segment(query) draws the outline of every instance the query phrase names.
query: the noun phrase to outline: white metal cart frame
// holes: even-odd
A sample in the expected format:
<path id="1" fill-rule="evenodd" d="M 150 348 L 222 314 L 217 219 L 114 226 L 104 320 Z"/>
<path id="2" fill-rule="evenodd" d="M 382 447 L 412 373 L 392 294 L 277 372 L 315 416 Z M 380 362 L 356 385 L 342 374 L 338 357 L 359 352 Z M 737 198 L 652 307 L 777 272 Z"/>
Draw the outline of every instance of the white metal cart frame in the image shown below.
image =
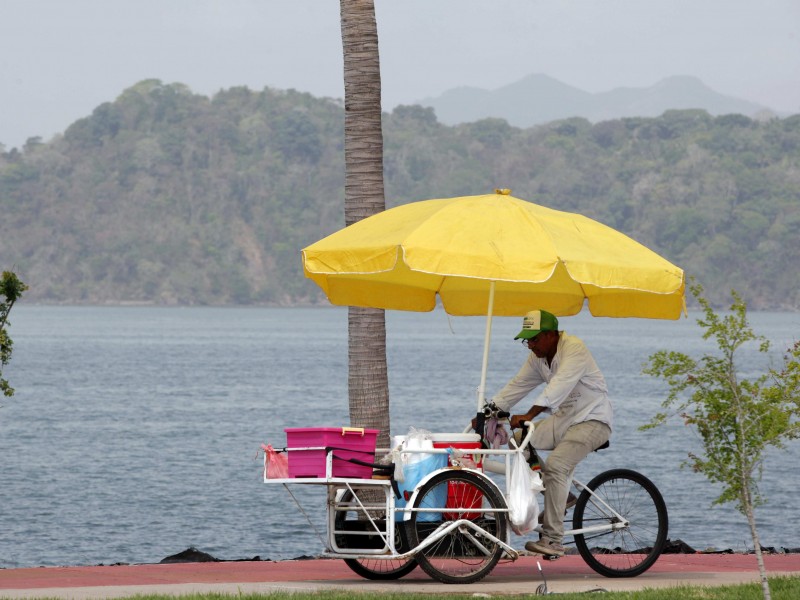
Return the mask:
<path id="1" fill-rule="evenodd" d="M 471 583 L 488 575 L 500 559 L 516 560 L 521 553 L 512 547 L 507 505 L 510 477 L 506 477 L 505 492 L 481 470 L 449 466 L 431 472 L 417 483 L 404 506 L 397 506 L 395 489 L 390 479 L 365 479 L 333 476 L 334 450 L 323 447 L 286 448 L 286 451 L 326 451 L 325 477 L 268 479 L 265 458 L 264 483 L 283 485 L 302 511 L 302 506 L 290 489 L 290 485 L 326 486 L 326 535 L 324 556 L 343 559 L 359 575 L 372 579 L 395 579 L 408 573 L 418 564 L 432 577 L 446 583 Z M 647 570 L 658 559 L 666 539 L 668 524 L 666 507 L 659 491 L 648 479 L 634 471 L 616 469 L 599 474 L 587 485 L 574 479 L 573 484 L 580 493 L 573 515 L 573 527 L 564 534 L 573 537 L 579 553 L 594 570 L 609 577 L 635 576 Z M 468 454 L 483 456 L 483 470 L 504 474 L 511 472 L 511 461 L 520 457 L 533 435 L 532 423 L 519 449 L 468 449 Z M 463 505 L 441 505 L 441 492 L 456 489 L 451 486 L 462 486 L 471 499 Z M 446 448 L 403 451 L 408 453 L 447 454 Z M 439 493 L 439 502 L 429 502 L 436 489 Z"/>

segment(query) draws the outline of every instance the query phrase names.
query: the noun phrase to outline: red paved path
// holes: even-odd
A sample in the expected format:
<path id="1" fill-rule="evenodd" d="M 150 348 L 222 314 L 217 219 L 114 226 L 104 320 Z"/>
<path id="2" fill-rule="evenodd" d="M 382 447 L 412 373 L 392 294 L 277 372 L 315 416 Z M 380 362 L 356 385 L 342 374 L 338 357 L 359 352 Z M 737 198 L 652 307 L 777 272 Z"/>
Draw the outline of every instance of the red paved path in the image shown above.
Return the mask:
<path id="1" fill-rule="evenodd" d="M 236 584 L 283 583 L 269 589 L 296 589 L 292 582 L 316 583 L 315 588 L 334 588 L 357 582 L 376 586 L 385 584 L 360 580 L 341 560 L 314 559 L 294 561 L 231 562 L 73 567 L 48 567 L 0 570 L 0 597 L 21 597 L 20 591 L 26 590 L 29 598 L 36 589 L 59 590 L 68 597 L 70 588 L 116 587 L 118 596 L 122 587 L 131 594 L 137 593 L 137 586 L 164 586 L 181 594 L 178 584 Z M 664 554 L 649 571 L 638 578 L 624 580 L 600 578 L 577 556 L 568 556 L 556 561 L 544 561 L 534 556 L 521 557 L 517 562 L 500 563 L 484 581 L 468 586 L 447 586 L 434 581 L 419 569 L 392 585 L 411 591 L 430 591 L 431 584 L 441 592 L 461 591 L 465 588 L 475 592 L 484 591 L 484 586 L 508 593 L 531 593 L 532 587 L 541 583 L 536 561 L 541 563 L 551 588 L 570 587 L 582 582 L 584 587 L 601 585 L 608 589 L 627 589 L 682 584 L 698 585 L 757 580 L 757 563 L 754 555 Z M 790 574 L 800 575 L 800 554 L 764 555 L 769 575 Z M 625 582 L 624 586 L 613 586 L 613 582 Z M 141 588 L 141 593 L 149 593 L 151 589 Z"/>
<path id="2" fill-rule="evenodd" d="M 0 570 L 0 589 L 134 585 L 186 583 L 334 580 L 352 579 L 356 575 L 340 560 L 315 559 L 296 561 L 254 561 L 201 563 L 68 567 L 46 567 Z M 729 554 L 662 555 L 649 572 L 653 573 L 678 572 L 736 572 L 757 570 L 755 555 Z M 568 556 L 558 561 L 541 561 L 545 574 L 594 574 L 578 556 Z M 800 572 L 800 554 L 765 555 L 768 572 Z M 523 557 L 516 562 L 499 564 L 490 575 L 523 576 L 536 566 L 536 557 Z M 420 569 L 403 579 L 430 579 Z"/>

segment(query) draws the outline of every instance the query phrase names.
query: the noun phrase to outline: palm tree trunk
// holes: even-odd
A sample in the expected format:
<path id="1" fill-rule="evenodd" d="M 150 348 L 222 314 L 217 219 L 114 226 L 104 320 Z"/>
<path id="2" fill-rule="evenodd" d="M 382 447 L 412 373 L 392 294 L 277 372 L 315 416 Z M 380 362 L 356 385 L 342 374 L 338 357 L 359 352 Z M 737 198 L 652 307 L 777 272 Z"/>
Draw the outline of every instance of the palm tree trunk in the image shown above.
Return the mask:
<path id="1" fill-rule="evenodd" d="M 340 9 L 344 64 L 345 110 L 345 224 L 348 225 L 385 209 L 383 173 L 383 143 L 381 121 L 381 87 L 377 27 L 375 17 L 374 0 L 340 0 Z M 349 396 L 350 420 L 352 425 L 379 429 L 378 446 L 389 446 L 389 401 L 384 310 L 350 307 L 348 316 Z"/>

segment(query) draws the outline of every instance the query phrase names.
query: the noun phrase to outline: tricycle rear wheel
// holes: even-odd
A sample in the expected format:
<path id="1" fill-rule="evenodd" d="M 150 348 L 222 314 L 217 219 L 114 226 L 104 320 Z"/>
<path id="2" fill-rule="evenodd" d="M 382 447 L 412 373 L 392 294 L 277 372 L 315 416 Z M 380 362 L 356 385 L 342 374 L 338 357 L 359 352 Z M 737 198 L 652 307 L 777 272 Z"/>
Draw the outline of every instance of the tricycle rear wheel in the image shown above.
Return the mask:
<path id="1" fill-rule="evenodd" d="M 370 558 L 366 559 L 344 559 L 344 561 L 350 569 L 360 576 L 367 579 L 374 580 L 394 580 L 399 579 L 412 572 L 417 567 L 417 562 L 413 559 L 381 559 Z"/>
<path id="2" fill-rule="evenodd" d="M 412 572 L 417 567 L 417 562 L 413 558 L 404 559 L 357 558 L 359 559 L 344 559 L 345 564 L 353 571 L 361 577 L 372 580 L 396 580 Z M 363 512 L 355 509 L 357 505 L 354 501 L 353 492 L 346 490 L 339 501 L 340 506 L 353 505 L 354 510 L 338 511 L 335 517 L 335 525 L 336 531 L 356 531 L 369 532 L 371 525 L 363 516 Z M 400 549 L 406 546 L 402 538 L 402 524 L 398 523 L 395 529 L 395 547 Z M 339 534 L 337 538 L 337 545 L 345 549 L 348 545 L 348 534 Z M 385 520 L 385 510 L 370 511 L 370 517 L 379 521 Z M 376 548 L 382 547 L 383 543 L 377 533 L 374 537 Z M 363 544 L 365 538 L 361 535 L 353 540 L 355 545 Z"/>

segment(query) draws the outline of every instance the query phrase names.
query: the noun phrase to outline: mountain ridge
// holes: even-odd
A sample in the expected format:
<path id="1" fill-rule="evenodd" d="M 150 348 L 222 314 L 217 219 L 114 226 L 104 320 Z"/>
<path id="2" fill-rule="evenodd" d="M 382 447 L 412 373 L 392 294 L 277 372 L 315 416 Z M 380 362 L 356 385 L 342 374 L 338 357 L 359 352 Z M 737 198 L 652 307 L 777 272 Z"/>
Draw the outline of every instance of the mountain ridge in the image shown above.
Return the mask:
<path id="1" fill-rule="evenodd" d="M 701 109 L 712 115 L 741 114 L 752 117 L 764 113 L 775 116 L 777 112 L 763 105 L 718 93 L 694 76 L 680 75 L 665 78 L 648 87 L 617 87 L 605 92 L 591 93 L 565 83 L 548 75 L 536 73 L 492 90 L 469 86 L 461 86 L 447 90 L 438 96 L 420 99 L 414 103 L 433 108 L 440 122 L 447 125 L 455 125 L 490 118 L 505 118 L 511 125 L 525 128 L 557 120 L 581 116 L 594 123 L 628 117 L 656 117 L 668 110 Z"/>

